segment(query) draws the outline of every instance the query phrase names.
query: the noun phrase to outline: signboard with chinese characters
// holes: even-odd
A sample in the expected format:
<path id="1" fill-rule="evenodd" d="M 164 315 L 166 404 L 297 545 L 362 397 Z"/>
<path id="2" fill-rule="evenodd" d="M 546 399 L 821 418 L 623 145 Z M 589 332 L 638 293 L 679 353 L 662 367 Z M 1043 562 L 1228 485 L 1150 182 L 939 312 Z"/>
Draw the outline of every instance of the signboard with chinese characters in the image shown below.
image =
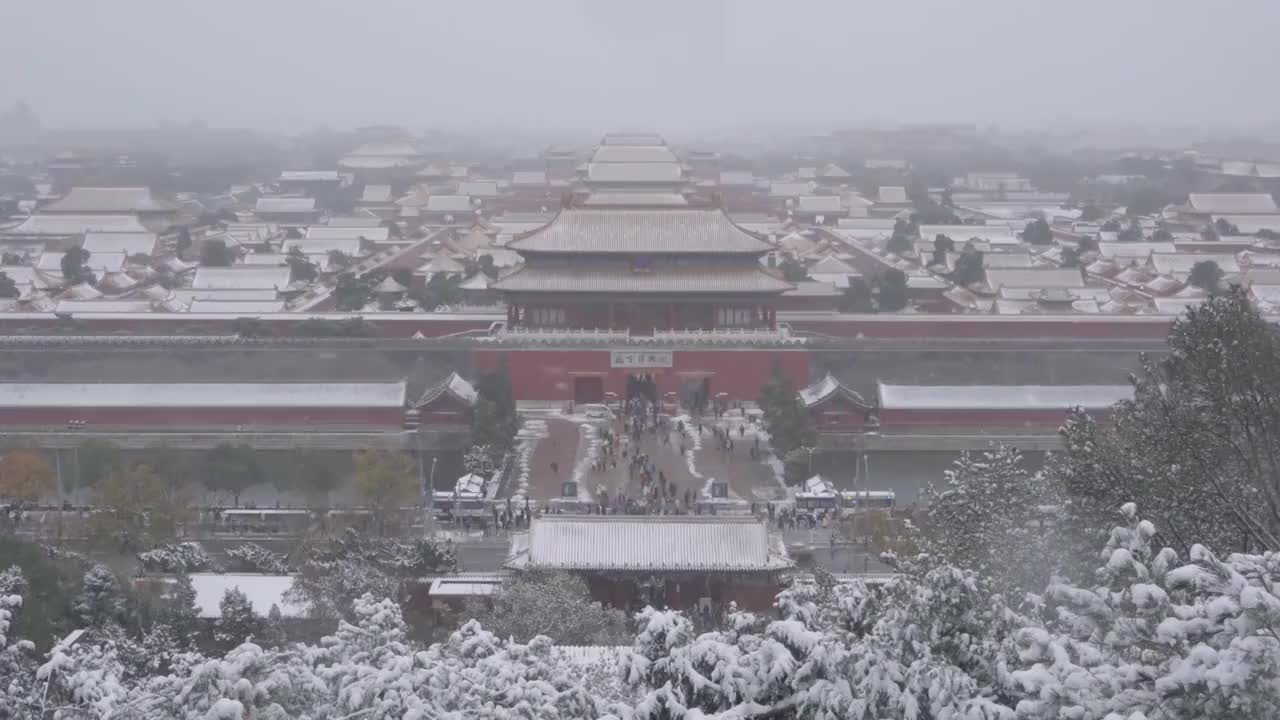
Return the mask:
<path id="1" fill-rule="evenodd" d="M 611 367 L 616 368 L 669 368 L 673 366 L 673 352 L 666 351 L 641 350 L 643 351 L 611 351 Z"/>

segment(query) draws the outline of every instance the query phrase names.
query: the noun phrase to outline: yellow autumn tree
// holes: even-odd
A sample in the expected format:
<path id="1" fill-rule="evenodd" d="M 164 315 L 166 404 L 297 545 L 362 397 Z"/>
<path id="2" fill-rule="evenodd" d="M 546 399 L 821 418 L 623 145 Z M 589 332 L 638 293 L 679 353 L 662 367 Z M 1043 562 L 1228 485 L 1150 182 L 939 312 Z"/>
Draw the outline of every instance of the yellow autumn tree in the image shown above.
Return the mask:
<path id="1" fill-rule="evenodd" d="M 190 511 L 190 497 L 184 483 L 168 483 L 149 465 L 138 463 L 116 471 L 96 488 L 93 502 L 99 509 L 92 518 L 90 530 L 92 535 L 101 542 L 110 542 L 125 550 L 138 550 L 175 539 L 180 526 L 187 521 Z"/>
<path id="2" fill-rule="evenodd" d="M 16 449 L 4 453 L 0 460 L 0 498 L 26 502 L 35 502 L 55 492 L 55 477 L 52 464 L 46 456 L 38 451 L 26 449 Z"/>
<path id="3" fill-rule="evenodd" d="M 373 514 L 380 531 L 385 532 L 387 519 L 402 507 L 412 503 L 417 493 L 417 483 L 412 459 L 406 453 L 390 450 L 360 450 L 353 454 L 355 476 L 354 481 L 355 490 L 365 505 Z"/>

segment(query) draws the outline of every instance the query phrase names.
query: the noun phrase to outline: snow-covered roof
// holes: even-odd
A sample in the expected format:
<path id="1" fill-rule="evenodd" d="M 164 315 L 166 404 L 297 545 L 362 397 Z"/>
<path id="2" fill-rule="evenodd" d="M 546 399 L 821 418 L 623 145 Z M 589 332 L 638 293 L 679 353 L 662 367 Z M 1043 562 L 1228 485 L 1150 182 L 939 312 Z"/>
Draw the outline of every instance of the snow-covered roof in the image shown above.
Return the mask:
<path id="1" fill-rule="evenodd" d="M 268 382 L 252 383 L 230 382 L 180 383 L 0 383 L 0 407 L 10 408 L 147 407 L 190 408 L 205 407 L 281 407 L 285 408 L 370 407 L 401 407 L 405 404 L 406 385 L 404 381 L 378 382 Z"/>
<path id="2" fill-rule="evenodd" d="M 1076 406 L 1087 408 L 1106 408 L 1121 400 L 1132 399 L 1133 389 L 1130 385 L 996 386 L 979 385 L 967 386 L 909 386 L 878 383 L 878 391 L 881 407 L 887 410 L 975 409 L 980 410 L 1011 409 L 1065 409 Z"/>
<path id="3" fill-rule="evenodd" d="M 385 242 L 389 237 L 390 228 L 386 227 L 342 225 L 330 225 L 323 226 L 315 225 L 309 226 L 304 237 L 305 241 L 338 240 L 357 240 L 362 238 L 374 242 Z M 296 239 L 290 242 L 298 242 Z M 378 222 L 375 217 L 374 222 Z"/>
<path id="4" fill-rule="evenodd" d="M 428 198 L 425 208 L 428 212 L 450 212 L 454 213 L 465 212 L 469 212 L 473 210 L 472 202 L 470 197 L 463 195 L 433 195 Z"/>
<path id="5" fill-rule="evenodd" d="M 463 573 L 456 575 L 437 577 L 432 580 L 429 591 L 430 597 L 467 597 L 490 596 L 497 594 L 501 589 L 506 577 L 500 574 Z"/>
<path id="6" fill-rule="evenodd" d="M 339 252 L 349 257 L 359 257 L 364 254 L 359 237 L 345 236 L 337 237 L 314 237 L 298 238 L 285 240 L 281 247 L 281 252 L 286 255 L 296 248 L 304 255 L 327 255 L 331 252 Z"/>
<path id="7" fill-rule="evenodd" d="M 1280 211 L 1271 195 L 1264 193 L 1191 193 L 1188 197 L 1188 204 L 1193 212 L 1213 214 L 1230 214 L 1247 215 L 1280 213 Z"/>
<path id="8" fill-rule="evenodd" d="M 842 383 L 829 372 L 824 378 L 800 390 L 798 395 L 802 403 L 807 407 L 813 407 L 837 395 L 842 395 L 848 398 L 856 404 L 866 407 L 871 407 L 859 394 Z"/>
<path id="9" fill-rule="evenodd" d="M 454 490 L 458 495 L 476 495 L 483 494 L 486 486 L 489 481 L 484 476 L 472 473 L 469 473 L 458 478 L 455 483 Z"/>
<path id="10" fill-rule="evenodd" d="M 129 256 L 140 254 L 150 255 L 155 254 L 157 242 L 157 234 L 151 233 L 88 232 L 85 236 L 82 247 L 93 255 L 104 253 L 122 253 Z"/>
<path id="11" fill-rule="evenodd" d="M 910 202 L 907 193 L 906 188 L 902 186 L 880 186 L 877 190 L 877 195 L 876 202 L 882 204 L 906 204 Z"/>
<path id="12" fill-rule="evenodd" d="M 1084 281 L 1079 268 L 987 268 L 985 272 L 987 284 L 993 290 L 1005 287 L 1047 288 L 1054 287 L 1084 287 Z"/>
<path id="13" fill-rule="evenodd" d="M 986 225 L 919 225 L 919 236 L 926 241 L 933 242 L 938 234 L 945 235 L 953 240 L 957 248 L 963 247 L 964 243 L 975 238 L 981 241 L 996 245 L 1019 245 L 1021 241 L 1013 227 L 1006 224 L 990 224 Z"/>
<path id="14" fill-rule="evenodd" d="M 91 231 L 137 233 L 146 233 L 151 231 L 137 216 L 122 214 L 115 215 L 87 214 L 37 214 L 27 218 L 17 226 L 4 230 L 2 234 L 13 236 L 62 236 L 77 235 Z"/>
<path id="15" fill-rule="evenodd" d="M 235 266 L 231 267 L 199 267 L 192 280 L 192 289 L 272 289 L 279 290 L 287 287 L 290 281 L 290 269 L 286 266 Z"/>
<path id="16" fill-rule="evenodd" d="M 466 181 L 459 183 L 457 194 L 470 197 L 491 198 L 499 197 L 500 192 L 497 181 L 487 180 L 475 180 L 473 181 Z"/>
<path id="17" fill-rule="evenodd" d="M 284 300 L 238 301 L 231 301 L 212 299 L 204 299 L 202 300 L 192 300 L 187 312 L 196 313 L 206 313 L 237 314 L 249 316 L 283 312 L 285 308 Z"/>
<path id="18" fill-rule="evenodd" d="M 842 199 L 838 196 L 805 195 L 797 198 L 797 210 L 802 212 L 815 213 L 842 213 L 845 209 Z"/>
<path id="19" fill-rule="evenodd" d="M 676 163 L 640 162 L 593 162 L 588 165 L 587 181 L 599 183 L 681 183 L 684 178 L 682 166 Z"/>
<path id="20" fill-rule="evenodd" d="M 767 525 L 753 518 L 741 517 L 667 516 L 549 516 L 532 520 L 530 530 L 513 538 L 508 566 L 515 568 L 551 568 L 572 570 L 695 571 L 765 571 L 786 569 L 793 566 L 780 539 L 771 535 Z"/>
<path id="21" fill-rule="evenodd" d="M 454 372 L 440 382 L 428 389 L 416 403 L 419 407 L 433 401 L 441 395 L 447 393 L 468 405 L 474 405 L 478 399 L 478 393 L 474 386 Z"/>
<path id="22" fill-rule="evenodd" d="M 278 180 L 284 182 L 337 182 L 341 180 L 341 177 L 337 170 L 288 170 L 281 172 Z"/>
<path id="23" fill-rule="evenodd" d="M 43 212 L 50 213 L 124 213 L 147 212 L 175 212 L 180 208 L 174 202 L 156 194 L 146 187 L 73 187 L 64 197 L 46 206 Z"/>
<path id="24" fill-rule="evenodd" d="M 389 185 L 368 185 L 362 190 L 361 202 L 366 203 L 389 203 L 393 200 L 392 187 Z"/>
<path id="25" fill-rule="evenodd" d="M 263 197 L 256 200 L 255 211 L 261 213 L 294 213 L 299 214 L 312 213 L 316 211 L 315 198 L 303 197 Z"/>
<path id="26" fill-rule="evenodd" d="M 189 576 L 196 595 L 195 602 L 199 610 L 200 617 L 208 619 L 219 618 L 221 614 L 220 604 L 227 590 L 234 588 L 245 594 L 257 615 L 265 618 L 273 604 L 278 606 L 283 617 L 290 618 L 303 617 L 306 611 L 305 606 L 285 601 L 285 593 L 293 586 L 293 575 L 236 574 L 216 574 L 194 573 Z"/>
<path id="27" fill-rule="evenodd" d="M 1211 261 L 1217 264 L 1221 271 L 1228 274 L 1233 274 L 1241 271 L 1235 256 L 1231 254 L 1214 254 L 1174 253 L 1172 254 L 1152 254 L 1151 259 L 1152 267 L 1158 272 L 1162 274 L 1181 275 L 1190 273 L 1193 267 L 1200 262 Z"/>

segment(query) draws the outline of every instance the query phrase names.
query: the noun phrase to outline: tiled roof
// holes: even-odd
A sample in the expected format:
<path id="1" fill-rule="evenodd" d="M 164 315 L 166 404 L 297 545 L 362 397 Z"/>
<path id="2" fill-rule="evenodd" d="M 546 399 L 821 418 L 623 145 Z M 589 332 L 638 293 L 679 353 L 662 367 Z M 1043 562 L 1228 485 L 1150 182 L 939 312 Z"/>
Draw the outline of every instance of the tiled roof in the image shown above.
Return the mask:
<path id="1" fill-rule="evenodd" d="M 675 163 L 624 163 L 620 162 L 598 163 L 589 163 L 587 174 L 587 182 L 606 183 L 683 183 L 683 168 Z"/>
<path id="2" fill-rule="evenodd" d="M 311 225 L 306 230 L 305 241 L 344 240 L 350 240 L 363 238 L 372 242 L 386 242 L 389 237 L 389 228 L 385 227 L 335 225 Z"/>
<path id="3" fill-rule="evenodd" d="M 825 213 L 839 213 L 845 210 L 842 200 L 839 196 L 802 196 L 797 199 L 797 210 L 802 212 Z"/>
<path id="4" fill-rule="evenodd" d="M 517 251 L 607 253 L 762 253 L 771 249 L 768 243 L 746 232 L 737 226 L 722 212 L 716 209 L 611 210 L 593 209 L 565 209 L 548 225 L 510 243 L 509 247 Z"/>
<path id="5" fill-rule="evenodd" d="M 134 255 L 141 254 L 152 255 L 156 252 L 157 237 L 155 233 L 113 233 L 91 232 L 86 234 L 82 247 L 93 255 L 107 253 L 122 253 L 126 255 Z"/>
<path id="6" fill-rule="evenodd" d="M 666 146 L 665 140 L 659 135 L 651 133 L 627 133 L 613 133 L 607 134 L 602 138 L 601 145 L 607 145 L 636 146 Z"/>
<path id="7" fill-rule="evenodd" d="M 511 182 L 513 186 L 543 186 L 547 184 L 547 179 L 545 171 L 514 171 Z"/>
<path id="8" fill-rule="evenodd" d="M 553 516 L 533 519 L 530 529 L 513 540 L 508 566 L 519 568 L 548 568 L 572 570 L 699 571 L 771 571 L 791 568 L 793 564 L 780 542 L 769 534 L 768 525 L 753 518 L 718 518 L 663 516 L 633 517 L 602 516 L 592 517 Z"/>
<path id="9" fill-rule="evenodd" d="M 665 268 L 651 272 L 636 272 L 627 267 L 592 269 L 581 267 L 567 267 L 545 268 L 526 265 L 518 270 L 489 284 L 492 289 L 506 291 L 614 292 L 621 293 L 726 293 L 737 292 L 776 293 L 792 290 L 794 286 L 755 267 L 722 269 L 702 268 Z"/>
<path id="10" fill-rule="evenodd" d="M 906 188 L 901 186 L 882 186 L 878 188 L 876 203 L 885 204 L 906 204 L 910 202 L 907 193 Z"/>
<path id="11" fill-rule="evenodd" d="M 491 198 L 498 197 L 500 193 L 498 183 L 494 181 L 480 180 L 474 181 L 466 181 L 459 183 L 458 194 L 472 197 Z"/>
<path id="12" fill-rule="evenodd" d="M 405 401 L 406 386 L 404 381 L 386 382 L 343 382 L 321 383 L 264 382 L 256 383 L 221 382 L 195 383 L 0 383 L 0 407 L 15 408 L 42 407 L 285 407 L 402 407 Z"/>
<path id="13" fill-rule="evenodd" d="M 619 145 L 602 145 L 596 150 L 591 159 L 592 163 L 677 163 L 677 158 L 667 147 L 659 145 L 633 146 Z"/>
<path id="14" fill-rule="evenodd" d="M 839 381 L 829 372 L 824 378 L 799 391 L 798 395 L 802 403 L 807 407 L 812 407 L 834 396 L 843 395 L 858 405 L 870 408 L 870 404 L 865 401 L 862 396 Z"/>
<path id="15" fill-rule="evenodd" d="M 449 212 L 453 213 L 464 212 L 471 212 L 473 208 L 470 197 L 463 195 L 433 195 L 428 198 L 425 209 L 430 212 Z"/>
<path id="16" fill-rule="evenodd" d="M 45 207 L 43 212 L 50 213 L 122 213 L 145 212 L 175 212 L 180 208 L 171 201 L 153 194 L 148 187 L 73 187 L 67 195 Z"/>
<path id="17" fill-rule="evenodd" d="M 1199 213 L 1248 215 L 1253 214 L 1274 214 L 1280 211 L 1271 195 L 1263 193 L 1191 193 L 1188 198 L 1188 204 L 1193 211 Z"/>
<path id="18" fill-rule="evenodd" d="M 813 191 L 814 187 L 813 183 L 807 182 L 774 182 L 770 184 L 769 195 L 776 198 L 781 197 L 799 197 L 803 195 L 807 195 Z"/>
<path id="19" fill-rule="evenodd" d="M 1133 398 L 1133 389 L 1130 385 L 1010 386 L 917 386 L 891 385 L 880 383 L 878 389 L 881 407 L 885 409 L 981 409 L 1033 409 L 1064 410 L 1077 406 L 1088 408 L 1107 408 L 1119 401 Z"/>
<path id="20" fill-rule="evenodd" d="M 192 282 L 192 289 L 214 289 L 218 288 L 235 289 L 283 289 L 289 285 L 290 271 L 289 267 L 257 266 L 249 267 L 201 267 L 197 269 Z"/>
<path id="21" fill-rule="evenodd" d="M 478 393 L 472 384 L 461 377 L 455 372 L 453 372 L 443 380 L 425 391 L 416 404 L 418 407 L 428 404 L 443 394 L 449 394 L 468 405 L 474 405 L 478 399 Z"/>
<path id="22" fill-rule="evenodd" d="M 721 171 L 719 178 L 719 182 L 721 186 L 754 186 L 755 182 L 755 178 L 753 172 L 749 171 Z"/>
<path id="23" fill-rule="evenodd" d="M 1077 268 L 986 268 L 985 273 L 988 286 L 994 290 L 1004 287 L 1021 287 L 1038 288 L 1061 287 L 1084 287 L 1081 271 Z"/>
<path id="24" fill-rule="evenodd" d="M 588 207 L 683 207 L 688 206 L 688 201 L 684 196 L 676 193 L 614 192 L 593 192 L 583 202 L 583 206 Z"/>
<path id="25" fill-rule="evenodd" d="M 47 215 L 37 214 L 27 218 L 17 226 L 4 230 L 0 234 L 14 236 L 66 236 L 82 234 L 88 231 L 138 233 L 152 232 L 135 215 L 105 215 L 83 214 Z"/>
<path id="26" fill-rule="evenodd" d="M 392 189 L 390 185 L 368 185 L 362 190 L 361 202 L 366 203 L 388 203 L 392 201 Z"/>
<path id="27" fill-rule="evenodd" d="M 1215 215 L 1213 219 L 1215 222 L 1220 219 L 1232 224 L 1243 234 L 1255 234 L 1262 230 L 1270 230 L 1274 232 L 1280 232 L 1280 215 L 1257 215 L 1240 214 L 1236 215 Z"/>
<path id="28" fill-rule="evenodd" d="M 248 316 L 284 312 L 284 301 L 278 300 L 250 301 L 229 301 L 206 299 L 192 301 L 187 311 L 193 313 L 208 313 L 239 314 Z"/>
<path id="29" fill-rule="evenodd" d="M 255 212 L 278 213 L 310 213 L 316 211 L 315 198 L 289 197 L 264 197 L 258 199 L 255 206 Z"/>
<path id="30" fill-rule="evenodd" d="M 290 575 L 228 574 L 199 574 L 189 575 L 195 594 L 195 602 L 201 618 L 212 619 L 221 617 L 221 602 L 227 590 L 237 589 L 244 594 L 259 617 L 266 617 L 272 605 L 279 607 L 282 617 L 289 618 L 305 617 L 306 609 L 303 605 L 290 601 L 288 592 L 293 585 L 294 578 Z"/>
<path id="31" fill-rule="evenodd" d="M 283 171 L 277 180 L 284 182 L 308 182 L 327 181 L 336 182 L 342 180 L 337 170 L 306 170 L 304 171 Z"/>

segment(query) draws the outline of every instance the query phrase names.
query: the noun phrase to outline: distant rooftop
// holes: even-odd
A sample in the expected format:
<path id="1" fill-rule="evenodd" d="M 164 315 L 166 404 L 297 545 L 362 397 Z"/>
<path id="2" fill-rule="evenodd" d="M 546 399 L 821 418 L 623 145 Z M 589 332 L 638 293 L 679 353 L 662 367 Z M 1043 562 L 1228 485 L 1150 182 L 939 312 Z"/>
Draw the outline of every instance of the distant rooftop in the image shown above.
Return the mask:
<path id="1" fill-rule="evenodd" d="M 50 214 L 77 213 L 167 213 L 179 211 L 179 206 L 171 200 L 157 196 L 147 187 L 73 187 L 67 195 L 43 208 L 41 212 Z"/>

